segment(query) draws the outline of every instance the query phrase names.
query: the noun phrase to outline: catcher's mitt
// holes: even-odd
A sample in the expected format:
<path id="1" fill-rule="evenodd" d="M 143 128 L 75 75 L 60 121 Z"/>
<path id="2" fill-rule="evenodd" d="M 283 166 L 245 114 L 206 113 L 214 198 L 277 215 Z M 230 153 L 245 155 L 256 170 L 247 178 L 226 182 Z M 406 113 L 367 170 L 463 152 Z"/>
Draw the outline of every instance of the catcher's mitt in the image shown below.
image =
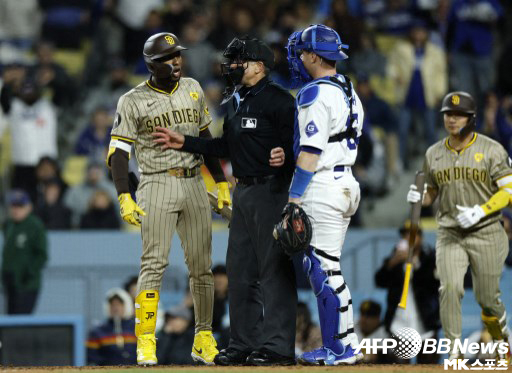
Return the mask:
<path id="1" fill-rule="evenodd" d="M 298 205 L 294 203 L 287 203 L 282 212 L 282 219 L 274 228 L 273 235 L 285 252 L 290 255 L 304 251 L 308 248 L 312 237 L 312 226 L 309 218 L 302 208 Z"/>

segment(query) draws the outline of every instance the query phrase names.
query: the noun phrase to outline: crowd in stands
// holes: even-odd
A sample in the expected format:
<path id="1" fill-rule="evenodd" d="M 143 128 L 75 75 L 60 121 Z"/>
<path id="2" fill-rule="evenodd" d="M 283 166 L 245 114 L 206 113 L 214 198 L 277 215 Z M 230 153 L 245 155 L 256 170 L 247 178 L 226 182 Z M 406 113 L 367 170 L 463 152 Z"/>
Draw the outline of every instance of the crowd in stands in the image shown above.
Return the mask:
<path id="1" fill-rule="evenodd" d="M 345 44 L 350 44 L 349 59 L 338 66 L 339 72 L 350 75 L 365 106 L 365 125 L 355 172 L 363 187 L 363 197 L 379 198 L 387 193 L 397 182 L 403 169 L 410 167 L 410 160 L 440 138 L 442 126 L 438 112 L 441 99 L 448 90 L 466 90 L 477 98 L 479 108 L 478 129 L 502 143 L 507 150 L 512 150 L 512 72 L 507 66 L 512 54 L 511 3 L 494 0 L 321 0 L 246 1 L 126 0 L 28 0 L 0 2 L 0 172 L 4 181 L 0 186 L 3 196 L 9 188 L 22 188 L 28 192 L 36 210 L 48 229 L 117 229 L 122 225 L 115 213 L 116 199 L 104 160 L 117 102 L 120 96 L 148 76 L 141 53 L 144 42 L 150 35 L 166 30 L 177 34 L 188 50 L 183 53 L 185 74 L 198 80 L 203 86 L 215 123 L 211 132 L 219 134 L 224 111 L 220 104 L 224 85 L 220 72 L 223 50 L 233 37 L 247 34 L 261 38 L 271 46 L 275 54 L 276 66 L 270 76 L 285 87 L 290 86 L 285 46 L 291 32 L 317 21 L 336 28 Z M 53 177 L 39 178 L 37 171 L 41 162 L 51 162 L 57 170 Z M 102 176 L 88 175 L 96 164 Z M 75 187 L 88 193 L 76 192 Z M 80 202 L 74 199 L 80 193 Z"/>

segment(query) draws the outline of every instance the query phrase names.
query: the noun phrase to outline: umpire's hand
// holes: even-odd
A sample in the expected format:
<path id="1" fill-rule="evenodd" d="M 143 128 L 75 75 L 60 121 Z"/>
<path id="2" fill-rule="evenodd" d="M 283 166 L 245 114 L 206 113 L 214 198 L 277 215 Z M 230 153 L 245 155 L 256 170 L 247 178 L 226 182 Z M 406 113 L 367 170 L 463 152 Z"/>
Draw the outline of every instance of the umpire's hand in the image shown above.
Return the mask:
<path id="1" fill-rule="evenodd" d="M 270 166 L 275 167 L 280 167 L 284 164 L 285 160 L 285 154 L 284 149 L 280 147 L 276 147 L 271 150 L 269 162 Z"/>
<path id="2" fill-rule="evenodd" d="M 176 149 L 178 150 L 182 148 L 184 143 L 185 138 L 184 135 L 166 128 L 160 127 L 156 127 L 154 132 L 152 134 L 155 143 L 160 144 L 162 150 L 169 149 Z"/>
<path id="3" fill-rule="evenodd" d="M 145 212 L 139 207 L 131 197 L 130 193 L 124 193 L 120 195 L 119 194 L 118 198 L 120 205 L 120 212 L 123 220 L 130 224 L 140 227 L 141 223 L 140 216 L 146 216 Z"/>

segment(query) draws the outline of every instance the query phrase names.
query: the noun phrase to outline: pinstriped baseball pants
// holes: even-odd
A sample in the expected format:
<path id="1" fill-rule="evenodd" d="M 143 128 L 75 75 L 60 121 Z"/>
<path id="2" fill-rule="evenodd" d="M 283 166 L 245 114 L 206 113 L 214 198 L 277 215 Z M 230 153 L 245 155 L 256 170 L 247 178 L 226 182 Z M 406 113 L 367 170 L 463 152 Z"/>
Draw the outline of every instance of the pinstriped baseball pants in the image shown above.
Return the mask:
<path id="1" fill-rule="evenodd" d="M 173 235 L 176 229 L 181 241 L 186 263 L 189 271 L 190 287 L 194 303 L 196 332 L 202 330 L 211 330 L 214 291 L 211 267 L 211 242 L 212 238 L 211 217 L 211 212 L 204 182 L 200 174 L 191 178 L 177 178 L 166 173 L 148 175 L 142 175 L 137 192 L 137 201 L 139 205 L 146 213 L 141 223 L 143 249 L 141 259 L 141 268 L 138 283 L 138 291 L 151 290 L 159 290 L 163 274 L 168 264 L 168 258 Z"/>
<path id="2" fill-rule="evenodd" d="M 436 246 L 436 265 L 441 285 L 439 290 L 440 296 L 440 315 L 445 337 L 452 341 L 452 347 L 454 339 L 460 339 L 462 326 L 461 317 L 461 301 L 464 294 L 463 280 L 469 264 L 471 265 L 473 286 L 476 299 L 486 314 L 490 316 L 496 316 L 500 320 L 506 310 L 500 298 L 499 283 L 508 249 L 508 238 L 500 222 L 496 222 L 472 232 L 465 232 L 459 229 L 442 228 L 438 230 Z"/>

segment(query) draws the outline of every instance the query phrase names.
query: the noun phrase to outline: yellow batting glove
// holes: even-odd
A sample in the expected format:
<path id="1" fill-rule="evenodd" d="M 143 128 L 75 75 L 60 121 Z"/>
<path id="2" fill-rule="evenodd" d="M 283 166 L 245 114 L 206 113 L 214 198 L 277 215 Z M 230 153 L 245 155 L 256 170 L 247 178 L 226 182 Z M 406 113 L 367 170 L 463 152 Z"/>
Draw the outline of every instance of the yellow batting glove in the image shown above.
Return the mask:
<path id="1" fill-rule="evenodd" d="M 146 216 L 145 212 L 139 207 L 131 197 L 130 193 L 124 193 L 120 195 L 119 194 L 118 198 L 120 205 L 120 213 L 124 221 L 130 224 L 140 227 L 141 223 L 140 216 Z"/>
<path id="2" fill-rule="evenodd" d="M 227 182 L 218 182 L 217 185 L 218 191 L 217 195 L 218 203 L 218 208 L 221 209 L 225 206 L 223 205 L 229 206 L 232 204 L 230 194 L 229 187 L 229 183 Z"/>

